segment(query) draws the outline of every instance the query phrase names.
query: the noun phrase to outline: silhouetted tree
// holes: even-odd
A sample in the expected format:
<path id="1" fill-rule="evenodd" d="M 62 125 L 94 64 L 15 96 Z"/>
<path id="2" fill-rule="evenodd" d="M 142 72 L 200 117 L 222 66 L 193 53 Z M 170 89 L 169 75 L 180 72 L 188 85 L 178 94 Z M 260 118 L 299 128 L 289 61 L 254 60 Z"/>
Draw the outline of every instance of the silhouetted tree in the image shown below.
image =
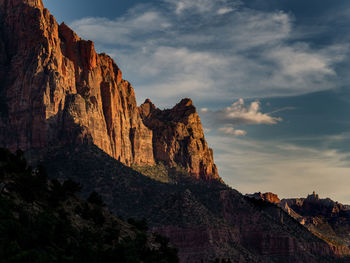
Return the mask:
<path id="1" fill-rule="evenodd" d="M 87 199 L 88 202 L 92 204 L 94 204 L 100 206 L 105 206 L 105 203 L 104 203 L 102 198 L 97 192 L 93 191 L 89 196 Z"/>

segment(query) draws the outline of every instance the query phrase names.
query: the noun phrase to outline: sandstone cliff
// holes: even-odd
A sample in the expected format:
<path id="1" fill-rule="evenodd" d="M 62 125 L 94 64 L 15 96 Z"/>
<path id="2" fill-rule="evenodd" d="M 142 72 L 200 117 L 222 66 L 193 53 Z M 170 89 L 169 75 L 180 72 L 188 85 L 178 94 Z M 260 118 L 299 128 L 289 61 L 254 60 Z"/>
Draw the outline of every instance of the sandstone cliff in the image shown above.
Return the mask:
<path id="1" fill-rule="evenodd" d="M 153 165 L 157 162 L 163 162 L 170 166 L 181 165 L 194 177 L 208 179 L 219 178 L 213 160 L 213 152 L 209 150 L 205 141 L 200 121 L 193 105 L 183 101 L 165 114 L 158 115 L 159 121 L 155 123 L 145 118 L 144 111 L 139 112 L 136 102 L 134 91 L 130 83 L 122 79 L 121 71 L 113 60 L 108 55 L 96 53 L 93 42 L 82 40 L 65 24 L 58 25 L 55 19 L 43 5 L 41 0 L 0 0 L 0 7 L 0 98 L 1 117 L 0 126 L 0 145 L 15 150 L 19 148 L 23 150 L 43 149 L 66 143 L 87 143 L 95 145 L 114 158 L 127 165 Z"/>
<path id="2" fill-rule="evenodd" d="M 200 119 L 192 102 L 190 99 L 184 99 L 170 110 L 158 110 L 148 98 L 139 108 L 142 117 L 146 126 L 153 131 L 153 135 L 154 155 L 155 159 L 163 162 L 170 166 L 179 165 L 183 167 L 193 176 L 197 178 L 208 179 L 214 178 L 219 180 L 217 169 L 213 159 L 213 151 L 209 148 L 205 139 Z"/>

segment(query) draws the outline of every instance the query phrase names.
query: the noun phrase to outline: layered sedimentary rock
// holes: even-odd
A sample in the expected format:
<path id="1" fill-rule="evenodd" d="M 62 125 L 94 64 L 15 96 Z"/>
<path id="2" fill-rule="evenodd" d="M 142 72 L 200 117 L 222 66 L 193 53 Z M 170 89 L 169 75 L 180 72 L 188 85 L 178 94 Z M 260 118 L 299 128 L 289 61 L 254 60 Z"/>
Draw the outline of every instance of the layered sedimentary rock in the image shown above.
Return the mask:
<path id="1" fill-rule="evenodd" d="M 82 40 L 65 24 L 58 25 L 54 17 L 44 8 L 41 0 L 0 0 L 0 7 L 0 94 L 1 119 L 0 124 L 0 144 L 13 150 L 20 149 L 24 150 L 43 149 L 60 144 L 69 143 L 85 143 L 94 144 L 111 156 L 125 164 L 152 165 L 160 161 L 170 165 L 177 163 L 186 168 L 191 175 L 208 179 L 217 178 L 217 171 L 213 162 L 212 151 L 207 147 L 198 115 L 194 111 L 194 106 L 181 103 L 170 112 L 167 122 L 162 122 L 159 129 L 145 125 L 136 103 L 134 91 L 130 83 L 122 79 L 121 71 L 113 60 L 108 55 L 96 53 L 93 42 Z M 164 129 L 164 133 L 159 134 L 160 129 Z M 158 141 L 159 135 L 162 140 Z"/>
<path id="2" fill-rule="evenodd" d="M 288 199 L 283 199 L 281 202 L 283 207 L 288 207 L 291 212 L 291 215 L 296 215 L 303 224 L 314 233 L 319 236 L 336 245 L 334 248 L 337 253 L 350 254 L 349 245 L 350 247 L 350 207 L 334 201 L 328 198 L 322 199 L 314 192 L 306 198 Z"/>
<path id="3" fill-rule="evenodd" d="M 329 243 L 330 247 L 335 254 L 341 256 L 350 255 L 350 237 L 349 239 L 350 231 L 350 207 L 334 201 L 328 198 L 322 199 L 314 192 L 305 198 L 299 198 L 283 199 L 279 201 L 277 195 L 270 193 L 263 194 L 259 193 L 248 195 L 248 197 L 269 202 L 279 206 L 292 217 L 298 221 L 302 225 L 303 225 L 314 234 Z"/>
<path id="4" fill-rule="evenodd" d="M 205 139 L 200 119 L 193 104 L 191 99 L 184 99 L 171 109 L 165 110 L 161 110 L 155 107 L 151 101 L 148 99 L 138 108 L 146 126 L 153 131 L 153 149 L 155 159 L 163 162 L 170 166 L 180 165 L 186 169 L 191 175 L 197 178 L 210 179 L 219 179 L 218 172 L 213 159 L 213 151 L 209 148 Z"/>

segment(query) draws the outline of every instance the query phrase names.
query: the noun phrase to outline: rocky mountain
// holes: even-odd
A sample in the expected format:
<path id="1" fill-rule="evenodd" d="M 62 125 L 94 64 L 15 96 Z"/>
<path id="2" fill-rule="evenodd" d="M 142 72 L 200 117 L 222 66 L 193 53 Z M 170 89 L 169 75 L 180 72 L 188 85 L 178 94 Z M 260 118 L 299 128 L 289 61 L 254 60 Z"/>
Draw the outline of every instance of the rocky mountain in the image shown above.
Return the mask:
<path id="1" fill-rule="evenodd" d="M 145 124 L 153 133 L 154 156 L 157 161 L 160 161 L 172 167 L 179 165 L 183 167 L 194 177 L 208 180 L 212 179 L 216 179 L 220 180 L 216 166 L 213 160 L 213 151 L 209 148 L 205 139 L 200 119 L 192 102 L 191 99 L 184 99 L 173 108 L 169 110 L 160 110 L 155 107 L 152 102 L 148 99 L 139 108 L 141 116 Z"/>
<path id="2" fill-rule="evenodd" d="M 171 109 L 159 110 L 148 99 L 139 108 L 136 103 L 134 91 L 130 83 L 122 79 L 121 71 L 113 60 L 105 54 L 97 54 L 91 41 L 82 40 L 64 23 L 59 25 L 40 0 L 0 0 L 0 145 L 14 151 L 19 148 L 25 151 L 32 164 L 41 163 L 46 166 L 51 179 L 57 178 L 62 181 L 72 179 L 83 186 L 81 195 L 86 198 L 93 190 L 101 194 L 109 209 L 115 214 L 125 218 L 146 218 L 151 230 L 166 235 L 179 250 L 180 261 L 192 263 L 225 260 L 233 262 L 307 262 L 311 263 L 344 261 L 348 253 L 315 235 L 275 204 L 243 196 L 223 183 L 219 176 L 213 160 L 213 153 L 206 143 L 198 114 L 191 100 L 185 98 Z M 279 201 L 271 193 L 263 199 Z"/>
<path id="3" fill-rule="evenodd" d="M 114 213 L 125 218 L 146 218 L 151 229 L 170 238 L 171 243 L 179 249 L 180 262 L 187 262 L 192 263 L 213 261 L 217 258 L 222 259 L 229 259 L 233 262 L 312 262 L 336 262 L 346 255 L 336 250 L 326 242 L 314 235 L 298 222 L 276 205 L 265 202 L 255 202 L 256 199 L 246 198 L 236 191 L 218 181 L 190 181 L 181 176 L 182 170 L 172 170 L 168 176 L 178 178 L 176 183 L 164 183 L 154 180 L 135 171 L 112 158 L 98 148 L 87 145 L 73 145 L 68 148 L 57 148 L 48 153 L 43 161 L 51 176 L 66 179 L 70 178 L 84 185 L 83 194 L 85 197 L 94 190 L 100 193 L 108 206 Z M 158 168 L 153 171 L 158 174 Z"/>
<path id="4" fill-rule="evenodd" d="M 310 229 L 312 232 L 330 242 L 336 244 L 341 244 L 348 248 L 350 245 L 350 207 L 334 201 L 328 198 L 322 199 L 314 192 L 306 198 L 292 199 L 283 199 L 281 202 L 282 207 L 294 212 L 297 216 L 299 221 Z"/>
<path id="5" fill-rule="evenodd" d="M 258 199 L 256 200 L 261 200 L 276 204 L 279 204 L 281 201 L 276 194 L 270 192 L 266 193 L 264 193 L 258 192 L 260 193 L 250 194 L 246 195 L 251 198 Z"/>
<path id="6" fill-rule="evenodd" d="M 159 110 L 147 114 L 147 105 L 137 106 L 134 91 L 130 83 L 122 79 L 121 70 L 110 57 L 104 54 L 97 54 L 91 41 L 81 40 L 64 22 L 60 25 L 43 5 L 41 0 L 2 0 L 0 4 L 1 27 L 0 32 L 0 84 L 1 104 L 0 141 L 1 145 L 10 149 L 35 150 L 47 149 L 47 147 L 75 143 L 89 143 L 95 145 L 114 158 L 129 166 L 135 164 L 143 166 L 163 162 L 172 168 L 175 164 L 183 166 L 190 175 L 210 180 L 219 178 L 213 159 L 213 154 L 205 141 L 199 117 L 189 100 L 182 101 L 171 110 L 163 112 Z"/>
<path id="7" fill-rule="evenodd" d="M 271 193 L 248 195 L 249 196 L 261 200 L 276 204 L 317 236 L 321 238 L 330 244 L 341 253 L 346 254 L 350 254 L 350 207 L 334 201 L 328 198 L 322 199 L 314 192 L 305 198 L 282 199 L 277 203 L 278 198 L 277 195 L 272 194 L 275 198 L 273 199 L 265 198 L 265 196 L 271 196 Z"/>

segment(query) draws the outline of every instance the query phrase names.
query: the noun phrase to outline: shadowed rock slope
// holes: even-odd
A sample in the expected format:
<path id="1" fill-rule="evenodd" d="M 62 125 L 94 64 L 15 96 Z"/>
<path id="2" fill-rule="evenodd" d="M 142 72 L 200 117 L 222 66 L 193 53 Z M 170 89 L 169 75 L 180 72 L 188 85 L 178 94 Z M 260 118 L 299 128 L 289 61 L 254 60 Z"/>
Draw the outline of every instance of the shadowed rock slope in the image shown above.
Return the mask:
<path id="1" fill-rule="evenodd" d="M 171 243 L 179 249 L 179 255 L 181 262 L 211 262 L 217 258 L 224 259 L 229 259 L 233 262 L 335 262 L 343 255 L 337 255 L 330 245 L 314 235 L 298 222 L 277 206 L 266 202 L 258 202 L 254 199 L 246 198 L 236 191 L 217 181 L 207 182 L 190 179 L 176 170 L 171 176 L 177 178 L 175 183 L 161 183 L 143 175 L 115 160 L 96 147 L 85 145 L 79 145 L 61 149 L 56 149 L 49 153 L 43 161 L 48 168 L 49 174 L 65 179 L 71 178 L 80 182 L 84 187 L 83 192 L 85 196 L 92 191 L 97 191 L 102 195 L 108 206 L 113 212 L 126 218 L 146 218 L 152 230 L 160 233 L 170 238 Z"/>
<path id="2" fill-rule="evenodd" d="M 284 199 L 281 202 L 281 207 L 288 212 L 314 233 L 318 236 L 337 247 L 342 252 L 350 255 L 350 207 L 334 201 L 328 198 L 322 199 L 314 192 L 306 198 Z"/>
<path id="3" fill-rule="evenodd" d="M 350 255 L 350 207 L 334 201 L 328 198 L 322 199 L 314 192 L 306 198 L 280 199 L 275 194 L 269 193 L 264 194 L 258 193 L 248 196 L 257 200 L 264 200 L 264 201 L 276 204 L 280 207 L 301 224 L 311 231 L 315 235 L 324 240 L 331 246 L 333 251 L 337 254 L 346 256 Z"/>

